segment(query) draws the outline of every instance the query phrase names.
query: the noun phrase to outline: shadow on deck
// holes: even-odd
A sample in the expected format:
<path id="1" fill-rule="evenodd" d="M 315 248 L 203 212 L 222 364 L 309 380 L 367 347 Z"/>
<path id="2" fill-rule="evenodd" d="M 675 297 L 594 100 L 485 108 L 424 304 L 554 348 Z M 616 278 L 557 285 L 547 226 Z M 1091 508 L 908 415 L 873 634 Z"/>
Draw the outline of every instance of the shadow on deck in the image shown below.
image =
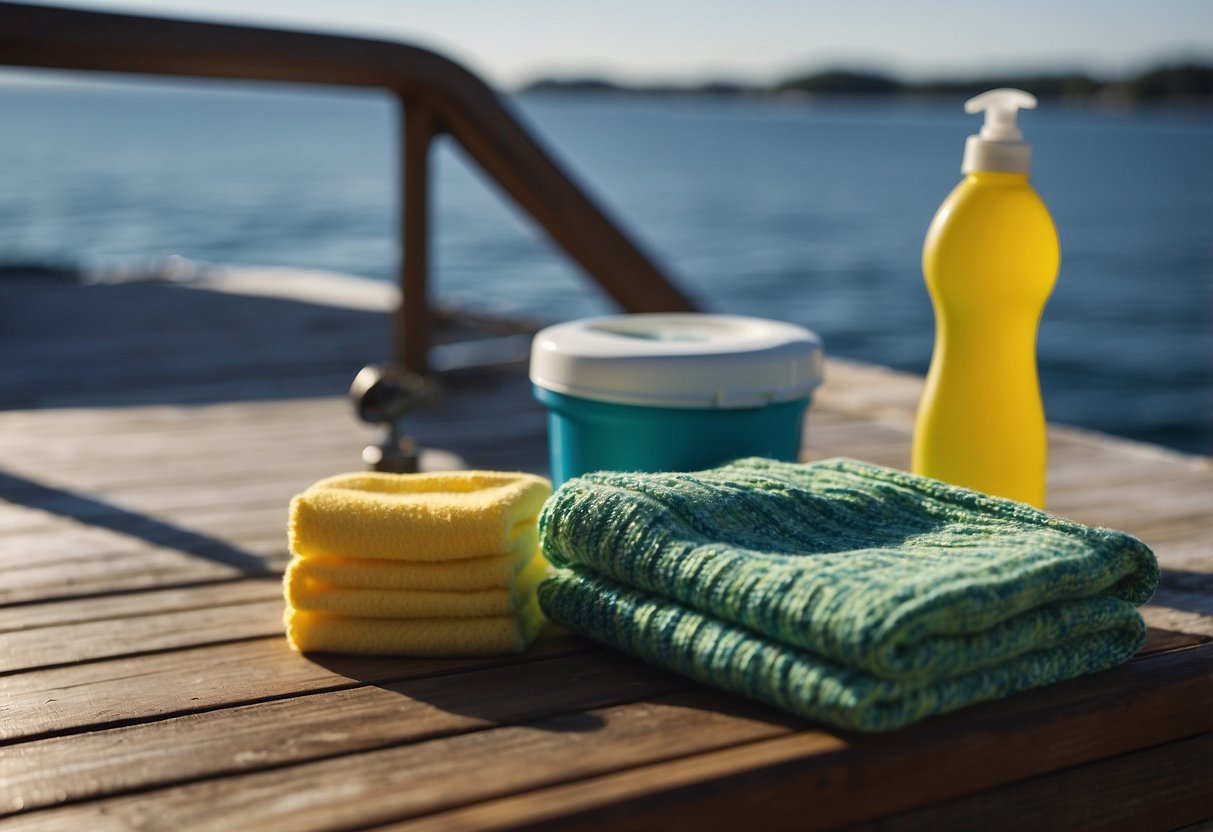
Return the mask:
<path id="1" fill-rule="evenodd" d="M 332 306 L 279 297 L 262 297 L 203 291 L 168 282 L 97 285 L 10 279 L 3 284 L 5 302 L 0 308 L 0 349 L 6 357 L 6 371 L 0 378 L 0 409 L 211 403 L 342 395 L 361 366 L 385 359 L 390 349 L 390 318 L 385 312 Z"/>

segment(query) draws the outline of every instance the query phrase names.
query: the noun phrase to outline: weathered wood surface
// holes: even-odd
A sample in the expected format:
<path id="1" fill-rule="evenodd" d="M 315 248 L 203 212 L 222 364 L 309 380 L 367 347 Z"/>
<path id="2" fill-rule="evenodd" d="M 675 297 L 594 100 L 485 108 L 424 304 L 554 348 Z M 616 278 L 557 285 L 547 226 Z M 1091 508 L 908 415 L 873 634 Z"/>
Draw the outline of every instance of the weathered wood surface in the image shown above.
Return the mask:
<path id="1" fill-rule="evenodd" d="M 278 573 L 285 559 L 285 506 L 291 495 L 319 477 L 358 467 L 361 447 L 377 435 L 354 421 L 341 393 L 355 369 L 385 345 L 386 315 L 359 302 L 346 309 L 294 299 L 249 301 L 173 286 L 80 289 L 6 286 L 0 310 L 0 351 L 20 355 L 21 371 L 0 378 L 0 535 L 0 810 L 3 829 L 388 828 L 770 828 L 1175 827 L 1213 814 L 1213 468 L 1209 460 L 1064 428 L 1051 432 L 1051 510 L 1137 533 L 1155 548 L 1164 569 L 1162 588 L 1144 612 L 1154 629 L 1142 654 L 1124 668 L 961 711 L 881 738 L 842 734 L 709 689 L 553 630 L 523 657 L 482 660 L 392 660 L 294 654 L 281 639 Z M 543 471 L 543 417 L 518 370 L 452 376 L 442 405 L 412 420 L 430 463 Z M 805 456 L 844 455 L 904 467 L 919 380 L 874 368 L 833 361 L 810 415 Z M 193 322 L 186 357 L 148 326 L 167 305 Z M 143 373 L 106 370 L 114 363 L 143 362 Z M 241 361 L 263 343 L 257 362 Z"/>

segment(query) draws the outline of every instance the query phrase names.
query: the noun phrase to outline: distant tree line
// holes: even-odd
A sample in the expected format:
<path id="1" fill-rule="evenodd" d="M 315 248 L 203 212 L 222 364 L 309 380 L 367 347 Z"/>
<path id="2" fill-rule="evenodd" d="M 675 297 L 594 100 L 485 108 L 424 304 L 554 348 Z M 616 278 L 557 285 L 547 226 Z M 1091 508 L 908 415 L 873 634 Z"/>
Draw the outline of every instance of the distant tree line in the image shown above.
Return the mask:
<path id="1" fill-rule="evenodd" d="M 1132 102 L 1167 101 L 1185 101 L 1213 104 L 1213 64 L 1189 62 L 1154 68 L 1125 79 L 1102 80 L 1081 72 L 1055 74 L 1035 73 L 909 82 L 878 72 L 837 68 L 792 77 L 766 87 L 717 81 L 694 85 L 653 84 L 649 85 L 626 85 L 599 78 L 545 79 L 528 85 L 521 92 L 597 93 L 602 94 L 757 96 L 778 95 L 828 95 L 847 96 L 892 95 L 925 97 L 970 95 L 996 87 L 1013 87 L 1026 90 L 1042 98 L 1095 99 Z"/>

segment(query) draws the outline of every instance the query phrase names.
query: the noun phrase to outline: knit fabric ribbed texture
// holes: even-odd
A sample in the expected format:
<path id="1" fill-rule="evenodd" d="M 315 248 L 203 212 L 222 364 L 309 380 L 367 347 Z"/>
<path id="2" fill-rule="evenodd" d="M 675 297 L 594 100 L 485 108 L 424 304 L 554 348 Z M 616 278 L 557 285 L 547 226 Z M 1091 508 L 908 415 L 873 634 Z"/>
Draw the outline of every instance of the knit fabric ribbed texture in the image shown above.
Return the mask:
<path id="1" fill-rule="evenodd" d="M 881 732 L 966 705 L 1114 666 L 1129 659 L 1145 640 L 1145 625 L 1134 607 L 1149 600 L 1159 579 L 1155 557 L 1141 541 L 1120 532 L 1075 524 L 1026 506 L 887 468 L 839 458 L 805 465 L 747 458 L 706 472 L 651 474 L 599 472 L 568 481 L 547 502 L 539 521 L 543 552 L 562 572 L 539 586 L 540 603 L 549 618 L 578 632 L 698 680 L 845 728 Z"/>

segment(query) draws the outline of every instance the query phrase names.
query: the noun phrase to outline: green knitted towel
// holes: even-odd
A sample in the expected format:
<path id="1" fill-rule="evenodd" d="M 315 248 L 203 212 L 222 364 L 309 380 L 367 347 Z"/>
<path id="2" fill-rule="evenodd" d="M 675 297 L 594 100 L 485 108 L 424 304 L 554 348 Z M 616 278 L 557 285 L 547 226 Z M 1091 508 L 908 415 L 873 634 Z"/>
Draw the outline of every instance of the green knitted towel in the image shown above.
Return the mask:
<path id="1" fill-rule="evenodd" d="M 859 730 L 886 731 L 935 713 L 1120 664 L 1140 648 L 1146 628 L 1133 606 L 1148 601 L 1157 583 L 1158 569 L 1150 549 L 1126 534 L 1067 522 L 1026 506 L 894 470 L 843 459 L 805 465 L 749 459 L 695 474 L 595 473 L 566 482 L 546 504 L 540 522 L 543 549 L 550 561 L 567 569 L 540 587 L 540 601 L 549 618 L 601 641 L 696 678 L 812 718 Z"/>

